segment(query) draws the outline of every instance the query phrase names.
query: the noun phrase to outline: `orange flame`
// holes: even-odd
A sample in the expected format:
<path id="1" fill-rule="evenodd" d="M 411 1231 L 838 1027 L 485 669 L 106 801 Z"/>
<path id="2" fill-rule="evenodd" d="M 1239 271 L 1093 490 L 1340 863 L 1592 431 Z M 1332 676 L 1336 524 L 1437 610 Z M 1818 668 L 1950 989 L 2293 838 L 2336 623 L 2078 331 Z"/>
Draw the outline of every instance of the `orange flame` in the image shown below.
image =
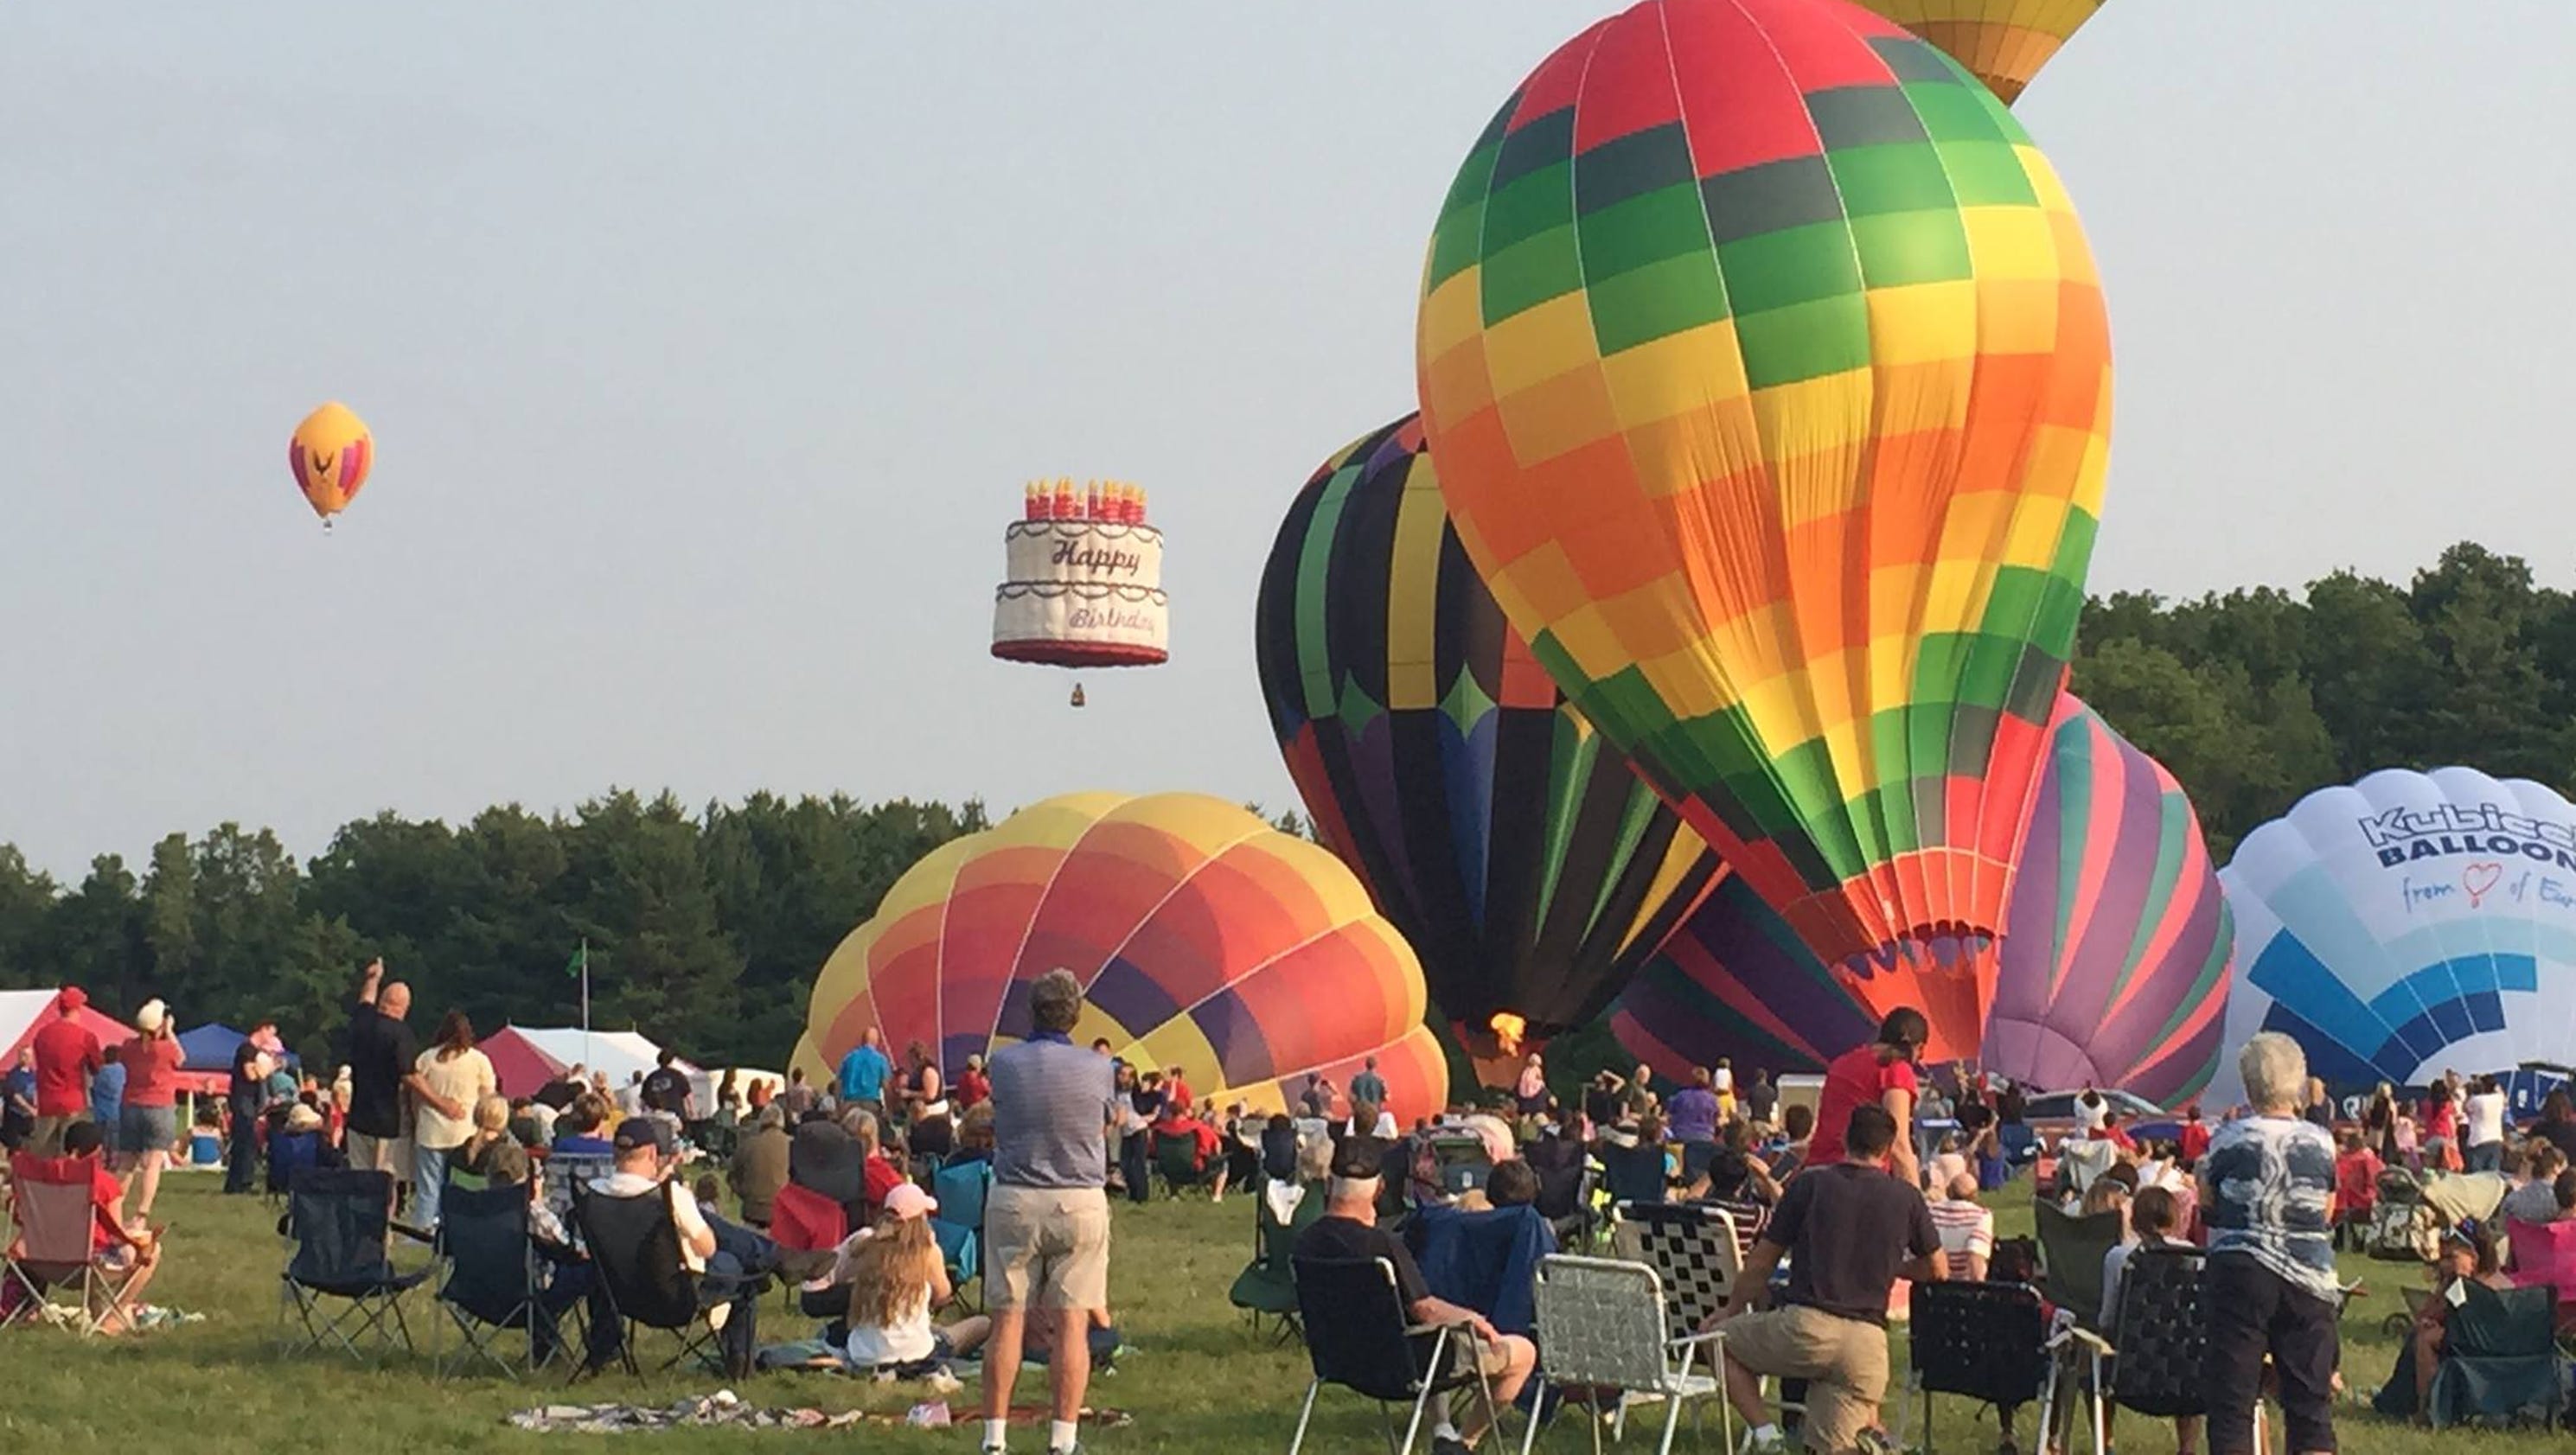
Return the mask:
<path id="1" fill-rule="evenodd" d="M 1521 1041 L 1527 1027 L 1526 1019 L 1508 1011 L 1499 1011 L 1490 1018 L 1488 1027 L 1495 1033 L 1501 1054 L 1508 1057 L 1520 1054 Z"/>

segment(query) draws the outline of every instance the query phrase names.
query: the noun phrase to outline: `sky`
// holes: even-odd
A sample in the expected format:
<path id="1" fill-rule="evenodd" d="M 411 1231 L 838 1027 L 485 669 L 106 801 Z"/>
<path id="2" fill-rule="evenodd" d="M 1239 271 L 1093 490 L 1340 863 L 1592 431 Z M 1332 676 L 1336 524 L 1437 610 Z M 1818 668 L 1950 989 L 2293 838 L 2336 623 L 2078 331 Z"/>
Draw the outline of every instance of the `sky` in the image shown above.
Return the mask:
<path id="1" fill-rule="evenodd" d="M 459 819 L 494 801 L 565 810 L 615 784 L 672 789 L 692 805 L 756 790 L 985 801 L 997 811 L 1075 788 L 1187 789 L 1293 808 L 1252 672 L 1252 595 L 1281 511 L 1326 454 L 1413 406 L 1412 327 L 1423 245 L 1454 168 L 1518 78 L 1605 6 L 1496 0 L 1283 6 L 574 3 L 157 4 L 0 6 L 0 756 L 0 836 L 58 875 L 226 820 L 269 825 L 307 857 L 344 821 L 386 810 Z M 2106 279 L 2118 371 L 2111 476 L 2093 590 L 2294 586 L 2341 566 L 2403 578 L 2461 536 L 2524 555 L 2562 586 L 2576 510 L 2559 441 L 2576 172 L 2564 156 L 2576 7 L 2557 0 L 2112 0 L 2019 104 L 2077 201 Z M 1062 673 L 989 660 L 990 599 L 1023 480 L 1065 474 L 1139 481 L 1167 538 L 1174 658 L 1165 669 L 1090 674 L 1078 713 Z M 370 421 L 380 453 L 365 495 L 327 538 L 292 490 L 282 455 L 295 421 L 335 397 Z"/>

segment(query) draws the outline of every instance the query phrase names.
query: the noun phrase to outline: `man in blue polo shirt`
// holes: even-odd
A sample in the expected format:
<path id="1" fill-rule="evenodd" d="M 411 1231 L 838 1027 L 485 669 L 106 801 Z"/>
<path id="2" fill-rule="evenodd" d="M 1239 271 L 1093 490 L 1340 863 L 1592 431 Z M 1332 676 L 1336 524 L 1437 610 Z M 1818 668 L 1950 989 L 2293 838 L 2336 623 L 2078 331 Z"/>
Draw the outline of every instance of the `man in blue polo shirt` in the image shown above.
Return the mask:
<path id="1" fill-rule="evenodd" d="M 838 1068 L 838 1093 L 842 1107 L 860 1106 L 883 1119 L 883 1090 L 892 1070 L 891 1060 L 882 1048 L 882 1035 L 878 1028 L 870 1026 L 863 1033 L 862 1042 L 845 1055 Z"/>

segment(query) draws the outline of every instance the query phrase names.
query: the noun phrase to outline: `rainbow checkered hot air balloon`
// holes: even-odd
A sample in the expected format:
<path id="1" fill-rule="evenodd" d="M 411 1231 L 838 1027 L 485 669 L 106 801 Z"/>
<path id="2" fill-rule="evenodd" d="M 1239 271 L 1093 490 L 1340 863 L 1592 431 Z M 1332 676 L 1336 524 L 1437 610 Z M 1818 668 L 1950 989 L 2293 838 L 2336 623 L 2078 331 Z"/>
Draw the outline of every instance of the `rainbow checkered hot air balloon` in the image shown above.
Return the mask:
<path id="1" fill-rule="evenodd" d="M 1517 1074 L 1522 1038 L 1534 1044 L 1592 1021 L 1722 872 L 1717 858 L 1569 705 L 1508 623 L 1457 545 L 1417 419 L 1410 415 L 1349 445 L 1320 468 L 1291 503 L 1262 578 L 1254 629 L 1260 681 L 1284 757 L 1324 840 L 1355 870 L 1422 959 L 1432 998 L 1488 1077 Z"/>
<path id="2" fill-rule="evenodd" d="M 2098 12 L 2106 0 L 1854 0 L 1942 48 L 1985 83 L 2007 104 L 2016 101 L 2035 75 L 2082 25 Z"/>
<path id="3" fill-rule="evenodd" d="M 872 1025 L 894 1051 L 921 1041 L 953 1075 L 967 1057 L 1028 1033 L 1027 986 L 1053 967 L 1074 971 L 1088 998 L 1075 1040 L 1107 1037 L 1115 1053 L 1146 1067 L 1180 1066 L 1199 1093 L 1266 1113 L 1286 1110 L 1311 1071 L 1343 1088 L 1373 1055 L 1400 1120 L 1432 1114 L 1447 1102 L 1447 1062 L 1424 1020 L 1425 994 L 1418 960 L 1347 869 L 1325 849 L 1277 830 L 1242 808 L 1200 794 L 1066 794 L 1023 809 L 992 829 L 948 842 L 918 862 L 890 888 L 873 917 L 842 941 L 819 972 L 793 1062 L 819 1083 Z"/>
<path id="4" fill-rule="evenodd" d="M 1453 523 L 1504 612 L 1568 696 L 1874 1010 L 1914 1004 L 1933 1019 L 1933 1055 L 1973 1053 L 1994 977 L 1993 949 L 2052 707 L 2066 674 L 2107 457 L 2111 372 L 2105 307 L 2080 225 L 2049 164 L 1994 95 L 1932 45 L 1861 9 L 1814 0 L 1651 0 L 1589 29 L 1542 64 L 1479 137 L 1445 202 L 1431 245 L 1417 339 L 1423 413 Z"/>

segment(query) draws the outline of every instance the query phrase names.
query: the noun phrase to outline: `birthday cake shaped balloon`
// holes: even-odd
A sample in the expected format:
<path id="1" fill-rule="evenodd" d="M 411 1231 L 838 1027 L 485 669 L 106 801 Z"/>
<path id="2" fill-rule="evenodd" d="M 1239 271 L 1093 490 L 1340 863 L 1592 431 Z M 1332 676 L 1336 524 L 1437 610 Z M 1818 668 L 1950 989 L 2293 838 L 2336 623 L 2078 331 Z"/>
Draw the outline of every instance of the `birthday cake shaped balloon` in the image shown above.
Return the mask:
<path id="1" fill-rule="evenodd" d="M 1160 582 L 1163 547 L 1161 531 L 1145 522 L 1146 498 L 1141 488 L 1118 482 L 1090 482 L 1084 486 L 1064 479 L 1026 487 L 1023 517 L 1006 529 L 1007 578 L 997 590 L 991 655 L 1002 659 L 1072 667 L 1153 665 L 1168 658 L 1169 602 Z"/>

